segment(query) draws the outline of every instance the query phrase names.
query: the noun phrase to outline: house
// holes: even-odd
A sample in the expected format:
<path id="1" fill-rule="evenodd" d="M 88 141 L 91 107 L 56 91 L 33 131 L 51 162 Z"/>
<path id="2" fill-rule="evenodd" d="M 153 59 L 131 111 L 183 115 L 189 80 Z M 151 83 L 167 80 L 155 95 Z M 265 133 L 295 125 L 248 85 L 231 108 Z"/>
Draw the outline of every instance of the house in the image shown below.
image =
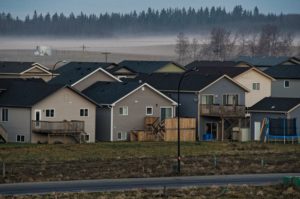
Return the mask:
<path id="1" fill-rule="evenodd" d="M 275 121 L 275 123 L 277 127 L 275 128 L 268 129 L 270 135 L 284 136 L 288 136 L 288 133 L 293 133 L 295 136 L 295 131 L 300 137 L 300 98 L 273 97 L 267 97 L 262 100 L 247 110 L 251 115 L 251 135 L 252 139 L 258 141 L 262 139 L 262 137 L 266 135 L 266 130 L 262 131 L 261 135 L 261 129 L 264 129 L 266 125 L 265 119 L 271 120 Z M 287 123 L 286 119 L 293 120 L 293 125 Z M 289 128 L 284 135 L 284 126 Z M 288 132 L 292 130 L 294 132 Z M 286 122 L 286 124 L 283 123 Z"/>
<path id="2" fill-rule="evenodd" d="M 69 86 L 57 85 L 50 85 L 39 79 L 30 79 L 24 80 L 20 79 L 16 79 L 5 86 L 0 95 L 0 131 L 6 135 L 6 142 L 44 143 L 63 142 L 67 143 L 79 142 L 84 139 L 87 142 L 95 142 L 96 103 L 75 89 Z"/>
<path id="3" fill-rule="evenodd" d="M 294 65 L 288 64 L 285 64 L 281 65 L 277 65 L 270 68 L 265 71 L 265 73 L 272 77 L 276 79 L 277 80 L 272 82 L 271 95 L 273 97 L 283 97 L 300 98 L 300 91 L 299 93 L 300 85 L 300 64 L 292 64 Z"/>
<path id="4" fill-rule="evenodd" d="M 245 118 L 245 94 L 249 90 L 227 75 L 212 75 L 200 74 L 196 72 L 192 72 L 184 77 L 180 89 L 180 107 L 181 117 L 192 117 L 197 118 L 197 123 L 198 139 L 201 140 L 204 134 L 211 133 L 215 139 L 226 139 L 229 135 L 227 136 L 235 125 L 239 126 L 243 118 Z M 141 80 L 148 83 L 160 91 L 171 97 L 172 99 L 177 100 L 178 94 L 178 84 L 182 74 L 170 73 L 154 73 L 150 75 L 139 76 L 137 80 Z"/>
<path id="5" fill-rule="evenodd" d="M 275 57 L 277 56 L 241 56 L 233 60 L 239 62 L 239 61 L 246 62 L 252 65 L 258 69 L 262 71 L 264 71 L 273 66 L 277 65 L 286 61 L 290 58 L 289 57 L 283 56 Z"/>
<path id="6" fill-rule="evenodd" d="M 55 73 L 59 74 L 58 76 L 53 79 L 48 83 L 53 84 L 58 84 L 69 85 L 80 91 L 81 91 L 98 81 L 105 81 L 120 82 L 122 81 L 108 72 L 104 69 L 110 69 L 116 66 L 114 63 L 91 62 L 90 62 L 69 62 L 69 63 L 62 66 L 56 70 L 55 69 Z"/>
<path id="7" fill-rule="evenodd" d="M 271 86 L 274 80 L 271 76 L 247 63 L 243 62 L 238 62 L 226 61 L 222 62 L 218 61 L 195 61 L 187 66 L 188 69 L 193 68 L 198 70 L 196 71 L 200 74 L 224 75 L 225 74 L 229 76 L 238 82 L 250 91 L 246 94 L 245 104 L 247 108 L 252 106 L 263 98 L 271 96 Z"/>
<path id="8" fill-rule="evenodd" d="M 133 130 L 144 130 L 144 121 L 145 117 L 153 117 L 160 118 L 160 120 L 164 120 L 166 118 L 170 118 L 175 116 L 175 106 L 178 104 L 173 100 L 146 83 L 142 84 L 135 82 L 124 83 L 118 82 L 97 82 L 83 91 L 83 93 L 95 101 L 100 106 L 97 110 L 97 119 L 96 136 L 97 140 L 106 141 L 114 141 L 127 140 L 129 133 Z"/>
<path id="9" fill-rule="evenodd" d="M 49 81 L 53 76 L 52 72 L 46 67 L 38 63 L 32 62 L 21 62 L 5 61 L 1 61 L 0 64 L 0 78 L 24 78 L 22 79 L 29 78 L 40 78 L 44 80 L 45 81 Z"/>
<path id="10" fill-rule="evenodd" d="M 117 76 L 121 76 L 124 78 L 133 78 L 142 73 L 148 74 L 155 73 L 181 73 L 185 71 L 185 68 L 178 64 L 174 62 L 170 61 L 144 61 L 128 60 L 124 60 L 118 64 L 119 66 L 114 69 L 112 73 Z"/>

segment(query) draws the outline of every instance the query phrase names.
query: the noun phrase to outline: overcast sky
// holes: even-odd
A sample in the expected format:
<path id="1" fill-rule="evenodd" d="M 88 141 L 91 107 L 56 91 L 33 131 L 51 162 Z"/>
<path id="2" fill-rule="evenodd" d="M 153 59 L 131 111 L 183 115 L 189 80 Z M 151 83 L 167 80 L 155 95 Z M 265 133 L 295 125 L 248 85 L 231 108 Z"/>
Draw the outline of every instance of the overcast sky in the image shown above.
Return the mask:
<path id="1" fill-rule="evenodd" d="M 39 13 L 47 13 L 62 12 L 66 14 L 73 12 L 78 15 L 81 11 L 88 14 L 93 13 L 97 14 L 107 12 L 129 12 L 135 10 L 139 11 L 147 9 L 149 7 L 157 9 L 173 7 L 172 8 L 192 7 L 195 8 L 204 7 L 219 6 L 224 7 L 228 10 L 232 10 L 235 5 L 241 5 L 245 8 L 252 10 L 255 6 L 258 6 L 259 10 L 264 13 L 300 13 L 300 0 L 0 0 L 0 12 L 10 12 L 14 16 L 18 16 L 22 18 L 28 14 L 32 15 L 35 9 Z"/>

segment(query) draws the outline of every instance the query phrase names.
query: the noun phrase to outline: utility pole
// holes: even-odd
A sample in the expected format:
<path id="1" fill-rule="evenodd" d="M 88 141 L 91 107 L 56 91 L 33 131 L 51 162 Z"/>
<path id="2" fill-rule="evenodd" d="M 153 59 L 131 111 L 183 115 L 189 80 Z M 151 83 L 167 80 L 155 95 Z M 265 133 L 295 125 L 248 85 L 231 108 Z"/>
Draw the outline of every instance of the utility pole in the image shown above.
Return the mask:
<path id="1" fill-rule="evenodd" d="M 105 57 L 105 63 L 107 63 L 108 59 L 108 55 L 112 54 L 110 53 L 112 52 L 102 52 L 101 55 L 102 53 Z"/>

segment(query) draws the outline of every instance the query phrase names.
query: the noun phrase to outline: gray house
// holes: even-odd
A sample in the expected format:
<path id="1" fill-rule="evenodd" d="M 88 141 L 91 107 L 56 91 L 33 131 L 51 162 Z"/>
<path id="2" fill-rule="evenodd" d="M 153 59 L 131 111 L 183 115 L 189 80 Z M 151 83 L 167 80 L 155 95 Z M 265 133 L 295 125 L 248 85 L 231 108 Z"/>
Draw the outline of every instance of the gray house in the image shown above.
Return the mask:
<path id="1" fill-rule="evenodd" d="M 85 89 L 95 83 L 99 81 L 103 81 L 122 82 L 118 78 L 114 76 L 107 71 L 108 70 L 116 66 L 117 65 L 113 63 L 93 62 L 69 62 L 69 63 L 62 66 L 56 70 L 54 72 L 58 74 L 58 76 L 54 78 L 48 83 L 53 84 L 69 85 L 78 90 L 81 91 Z"/>
<path id="2" fill-rule="evenodd" d="M 97 115 L 96 136 L 97 140 L 106 141 L 116 141 L 127 140 L 129 133 L 133 130 L 144 130 L 144 117 L 156 117 L 163 121 L 166 118 L 170 118 L 175 116 L 175 106 L 178 104 L 173 100 L 146 83 L 142 84 L 135 82 L 126 83 L 114 82 L 98 82 L 83 91 L 83 93 L 98 103 L 99 107 L 97 110 Z"/>
<path id="3" fill-rule="evenodd" d="M 299 93 L 300 85 L 300 64 L 292 64 L 289 62 L 284 63 L 286 64 L 277 65 L 270 68 L 264 72 L 276 79 L 277 80 L 272 82 L 271 95 L 273 97 L 283 97 L 300 98 L 300 91 Z"/>
<path id="4" fill-rule="evenodd" d="M 230 137 L 229 133 L 235 125 L 239 127 L 239 120 L 245 118 L 245 94 L 249 90 L 228 76 L 226 75 L 205 75 L 197 73 L 191 73 L 185 77 L 182 83 L 180 93 L 180 104 L 181 116 L 186 117 L 193 117 L 197 119 L 198 140 L 202 140 L 204 134 L 212 134 L 215 139 L 225 139 Z M 172 98 L 172 99 L 177 100 L 177 87 L 181 74 L 176 74 L 166 73 L 164 74 L 155 74 L 139 76 L 139 79 L 148 83 Z"/>
<path id="5" fill-rule="evenodd" d="M 265 123 L 267 121 L 263 119 L 273 120 L 277 122 L 276 126 L 272 129 L 268 129 L 270 134 L 277 135 L 279 139 L 281 135 L 284 136 L 284 126 L 289 128 L 289 130 L 286 130 L 286 137 L 289 131 L 293 131 L 289 133 L 291 134 L 300 136 L 300 98 L 294 98 L 272 97 L 267 97 L 262 100 L 247 110 L 251 115 L 251 136 L 253 140 L 259 141 L 264 137 L 266 133 L 266 129 L 263 130 L 261 136 L 261 129 L 266 127 Z M 293 119 L 293 125 L 288 126 L 288 122 L 284 121 L 288 119 Z"/>
<path id="6" fill-rule="evenodd" d="M 10 142 L 15 142 L 42 143 L 46 142 L 50 143 L 57 142 L 71 143 L 83 141 L 90 142 L 95 142 L 95 132 L 96 104 L 91 100 L 70 86 L 54 85 L 49 85 L 42 80 L 36 79 L 26 79 L 28 80 L 17 79 L 11 80 L 7 79 L 8 83 L 4 84 L 3 88 L 0 94 L 0 130 L 2 138 L 6 137 L 5 141 Z M 5 81 L 1 79 L 1 84 Z"/>

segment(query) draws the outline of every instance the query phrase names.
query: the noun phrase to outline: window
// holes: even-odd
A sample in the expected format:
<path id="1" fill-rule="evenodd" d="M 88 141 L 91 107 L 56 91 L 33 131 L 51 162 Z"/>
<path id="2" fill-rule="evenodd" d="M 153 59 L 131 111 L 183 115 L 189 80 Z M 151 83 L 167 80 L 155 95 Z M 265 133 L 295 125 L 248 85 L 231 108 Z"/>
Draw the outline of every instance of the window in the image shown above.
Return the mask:
<path id="1" fill-rule="evenodd" d="M 46 109 L 46 117 L 54 117 L 54 109 Z"/>
<path id="2" fill-rule="evenodd" d="M 288 80 L 284 80 L 284 88 L 289 88 L 290 86 L 290 82 Z"/>
<path id="3" fill-rule="evenodd" d="M 147 106 L 146 109 L 146 115 L 153 115 L 153 107 L 151 106 Z"/>
<path id="4" fill-rule="evenodd" d="M 223 105 L 238 105 L 238 95 L 232 94 L 225 94 L 227 95 L 223 95 Z"/>
<path id="5" fill-rule="evenodd" d="M 122 115 L 128 115 L 128 106 L 122 106 L 124 107 L 120 107 L 119 110 L 119 114 Z"/>
<path id="6" fill-rule="evenodd" d="M 17 135 L 17 142 L 25 142 L 25 136 L 23 135 Z"/>
<path id="7" fill-rule="evenodd" d="M 89 116 L 88 115 L 88 109 L 80 109 L 80 116 L 85 117 Z"/>
<path id="8" fill-rule="evenodd" d="M 253 90 L 260 90 L 260 83 L 253 83 Z"/>
<path id="9" fill-rule="evenodd" d="M 8 109 L 7 108 L 3 108 L 2 111 L 2 121 L 8 121 Z"/>
<path id="10" fill-rule="evenodd" d="M 117 137 L 118 140 L 127 140 L 127 132 L 118 132 Z"/>
<path id="11" fill-rule="evenodd" d="M 161 107 L 161 115 L 160 113 L 161 117 L 160 116 L 161 121 L 162 121 L 168 118 L 172 118 L 173 114 L 173 110 L 172 107 Z"/>
<path id="12" fill-rule="evenodd" d="M 202 95 L 201 98 L 201 104 L 214 104 L 214 95 Z"/>

